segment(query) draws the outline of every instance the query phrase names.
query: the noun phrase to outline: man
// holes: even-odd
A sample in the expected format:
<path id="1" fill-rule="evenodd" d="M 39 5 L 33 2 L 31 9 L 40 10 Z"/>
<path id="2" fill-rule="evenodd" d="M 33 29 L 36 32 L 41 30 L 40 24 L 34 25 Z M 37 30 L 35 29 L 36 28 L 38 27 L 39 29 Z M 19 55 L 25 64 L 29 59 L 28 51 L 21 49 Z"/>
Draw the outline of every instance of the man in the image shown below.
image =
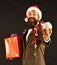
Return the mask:
<path id="1" fill-rule="evenodd" d="M 24 38 L 24 44 L 23 47 L 24 45 L 23 52 L 23 65 L 45 65 L 44 54 L 45 48 L 49 46 L 51 41 L 52 27 L 51 23 L 49 22 L 45 22 L 41 21 L 42 15 L 42 13 L 40 9 L 36 6 L 32 6 L 28 8 L 26 12 L 26 16 L 25 21 L 28 22 L 29 25 L 27 29 L 25 29 L 24 33 L 23 31 L 24 36 L 23 40 Z"/>

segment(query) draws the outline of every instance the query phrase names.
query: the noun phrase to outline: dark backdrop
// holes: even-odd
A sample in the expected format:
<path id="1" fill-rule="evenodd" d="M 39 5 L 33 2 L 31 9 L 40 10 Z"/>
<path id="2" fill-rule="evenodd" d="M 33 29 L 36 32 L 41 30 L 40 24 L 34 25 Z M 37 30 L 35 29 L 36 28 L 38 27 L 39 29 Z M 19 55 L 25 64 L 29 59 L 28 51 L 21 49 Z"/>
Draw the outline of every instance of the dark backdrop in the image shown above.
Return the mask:
<path id="1" fill-rule="evenodd" d="M 35 4 L 39 5 L 40 9 L 42 10 L 43 16 L 42 20 L 46 21 L 50 21 L 52 23 L 53 27 L 53 32 L 51 44 L 49 48 L 46 48 L 45 56 L 46 64 L 49 65 L 57 65 L 57 33 L 56 35 L 57 31 L 57 1 L 55 0 L 0 0 L 0 65 L 22 65 L 22 58 L 15 59 L 11 60 L 6 60 L 5 55 L 5 48 L 4 39 L 5 37 L 9 37 L 12 33 L 17 33 L 18 35 L 22 35 L 23 30 L 26 25 L 27 27 L 27 23 L 24 22 L 25 14 L 26 11 L 28 7 Z"/>

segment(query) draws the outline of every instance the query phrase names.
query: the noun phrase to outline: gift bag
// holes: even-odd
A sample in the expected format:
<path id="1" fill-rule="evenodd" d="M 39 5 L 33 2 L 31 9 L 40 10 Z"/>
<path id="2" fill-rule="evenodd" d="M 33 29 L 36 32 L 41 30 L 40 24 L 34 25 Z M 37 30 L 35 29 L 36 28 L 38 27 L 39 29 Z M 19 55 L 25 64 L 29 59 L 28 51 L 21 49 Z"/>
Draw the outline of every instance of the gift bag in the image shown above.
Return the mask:
<path id="1" fill-rule="evenodd" d="M 22 36 L 14 36 L 12 37 L 6 38 L 4 39 L 5 43 L 5 47 L 6 55 L 6 59 L 7 59 L 20 58 L 22 57 L 22 52 L 23 44 L 22 43 L 23 39 L 22 41 Z"/>

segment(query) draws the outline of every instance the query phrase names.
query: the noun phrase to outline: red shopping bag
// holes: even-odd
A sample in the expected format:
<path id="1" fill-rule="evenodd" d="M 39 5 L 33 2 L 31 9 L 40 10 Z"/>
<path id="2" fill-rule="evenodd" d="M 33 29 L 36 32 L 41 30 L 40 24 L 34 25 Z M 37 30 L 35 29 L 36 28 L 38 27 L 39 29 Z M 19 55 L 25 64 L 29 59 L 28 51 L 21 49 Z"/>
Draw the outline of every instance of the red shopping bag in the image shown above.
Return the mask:
<path id="1" fill-rule="evenodd" d="M 13 37 L 5 38 L 4 41 L 5 41 L 5 45 L 6 55 L 6 59 L 11 59 L 19 57 L 20 59 L 22 56 L 22 45 L 23 47 L 22 43 L 23 39 L 22 41 L 22 36 L 15 36 Z"/>

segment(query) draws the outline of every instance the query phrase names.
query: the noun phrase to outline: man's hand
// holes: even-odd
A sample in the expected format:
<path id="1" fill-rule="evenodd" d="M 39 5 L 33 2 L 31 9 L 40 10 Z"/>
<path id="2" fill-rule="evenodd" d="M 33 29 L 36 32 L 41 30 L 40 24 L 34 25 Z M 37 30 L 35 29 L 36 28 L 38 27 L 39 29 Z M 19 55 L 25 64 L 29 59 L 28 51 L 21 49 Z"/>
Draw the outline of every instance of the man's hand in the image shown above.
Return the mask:
<path id="1" fill-rule="evenodd" d="M 44 29 L 42 29 L 42 32 L 44 40 L 49 40 L 52 33 L 52 29 L 51 29 L 47 27 Z"/>
<path id="2" fill-rule="evenodd" d="M 46 23 L 42 24 L 42 32 L 44 40 L 49 40 L 52 33 L 52 24 L 49 22 L 44 22 Z"/>

